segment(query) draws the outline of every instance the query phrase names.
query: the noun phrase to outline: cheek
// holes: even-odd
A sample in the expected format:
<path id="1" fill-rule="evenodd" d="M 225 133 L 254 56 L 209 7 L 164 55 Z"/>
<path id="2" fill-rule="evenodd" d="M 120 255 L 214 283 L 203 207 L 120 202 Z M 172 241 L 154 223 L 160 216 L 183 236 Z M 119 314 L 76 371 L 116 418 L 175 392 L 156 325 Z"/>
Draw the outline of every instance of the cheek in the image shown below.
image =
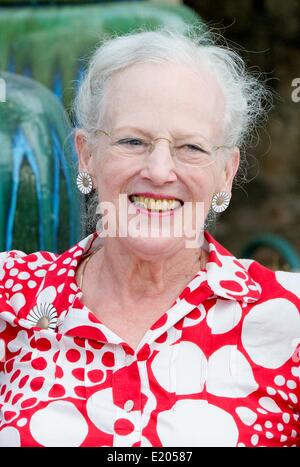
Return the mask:
<path id="1" fill-rule="evenodd" d="M 97 184 L 99 195 L 103 200 L 107 199 L 108 200 L 113 198 L 124 191 L 123 188 L 125 185 L 126 181 L 130 176 L 127 166 L 122 165 L 119 160 L 117 162 L 113 157 L 103 156 L 98 159 L 95 165 L 95 171 Z"/>
<path id="2" fill-rule="evenodd" d="M 205 170 L 207 171 L 202 171 L 200 175 L 196 177 L 193 177 L 191 181 L 192 183 L 194 196 L 196 200 L 203 201 L 206 203 L 210 201 L 214 193 L 215 193 L 219 178 L 216 170 Z"/>

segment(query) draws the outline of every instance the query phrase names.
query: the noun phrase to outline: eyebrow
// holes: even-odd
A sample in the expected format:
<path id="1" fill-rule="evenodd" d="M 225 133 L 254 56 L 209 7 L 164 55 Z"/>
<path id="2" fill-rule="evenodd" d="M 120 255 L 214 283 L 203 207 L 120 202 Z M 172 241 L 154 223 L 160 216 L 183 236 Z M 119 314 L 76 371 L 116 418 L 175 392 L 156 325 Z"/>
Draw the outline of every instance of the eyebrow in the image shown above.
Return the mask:
<path id="1" fill-rule="evenodd" d="M 151 132 L 149 132 L 140 128 L 133 126 L 123 126 L 113 130 L 114 132 L 127 131 L 135 131 L 146 136 L 151 137 Z M 209 144 L 210 144 L 209 140 L 203 135 L 195 133 L 196 134 L 191 133 L 187 133 L 180 136 L 175 137 L 175 139 L 183 139 L 193 137 L 199 137 Z"/>
<path id="2" fill-rule="evenodd" d="M 147 131 L 137 127 L 133 126 L 124 126 L 122 127 L 116 128 L 113 130 L 114 132 L 127 131 L 135 131 L 145 135 L 149 135 L 150 133 L 147 132 Z"/>

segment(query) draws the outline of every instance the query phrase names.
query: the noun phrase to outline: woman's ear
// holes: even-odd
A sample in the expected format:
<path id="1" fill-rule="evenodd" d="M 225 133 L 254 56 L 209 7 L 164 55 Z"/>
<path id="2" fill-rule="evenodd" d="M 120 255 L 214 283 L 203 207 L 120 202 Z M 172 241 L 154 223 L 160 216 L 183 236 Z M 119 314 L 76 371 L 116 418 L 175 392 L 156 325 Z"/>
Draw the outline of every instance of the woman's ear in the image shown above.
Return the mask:
<path id="1" fill-rule="evenodd" d="M 78 171 L 82 171 L 87 172 L 91 174 L 92 167 L 91 166 L 91 155 L 90 148 L 88 143 L 87 136 L 85 131 L 81 129 L 77 129 L 75 135 L 75 146 L 77 154 L 78 160 Z"/>
<path id="2" fill-rule="evenodd" d="M 238 170 L 240 161 L 240 151 L 238 147 L 235 147 L 231 152 L 231 153 L 228 157 L 225 163 L 224 172 L 224 178 L 222 186 L 221 191 L 224 191 L 231 192 L 234 178 Z"/>

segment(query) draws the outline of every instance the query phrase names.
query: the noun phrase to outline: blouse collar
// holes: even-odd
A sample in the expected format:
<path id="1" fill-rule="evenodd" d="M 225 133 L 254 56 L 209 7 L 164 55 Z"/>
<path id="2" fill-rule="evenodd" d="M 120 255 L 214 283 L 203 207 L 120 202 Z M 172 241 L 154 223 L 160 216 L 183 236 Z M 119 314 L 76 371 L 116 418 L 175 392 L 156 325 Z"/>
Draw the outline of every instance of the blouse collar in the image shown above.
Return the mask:
<path id="1" fill-rule="evenodd" d="M 214 296 L 231 300 L 235 300 L 247 303 L 252 303 L 258 301 L 261 295 L 261 287 L 251 276 L 250 271 L 253 260 L 239 260 L 214 239 L 211 234 L 206 231 L 204 233 L 204 242 L 202 246 L 208 254 L 208 260 L 206 266 L 206 282 L 211 291 Z M 67 281 L 74 282 L 74 278 L 78 264 L 84 256 L 100 248 L 104 245 L 105 240 L 99 232 L 94 232 L 79 242 L 57 258 L 56 261 L 60 264 L 52 271 L 50 271 L 46 274 L 44 287 L 53 284 L 55 280 L 54 276 L 58 275 L 66 261 L 71 256 L 73 259 L 68 265 Z M 200 271 L 186 287 L 187 289 L 197 276 L 203 275 L 203 271 Z M 77 285 L 77 292 L 80 290 Z M 203 283 L 203 279 L 199 282 Z"/>

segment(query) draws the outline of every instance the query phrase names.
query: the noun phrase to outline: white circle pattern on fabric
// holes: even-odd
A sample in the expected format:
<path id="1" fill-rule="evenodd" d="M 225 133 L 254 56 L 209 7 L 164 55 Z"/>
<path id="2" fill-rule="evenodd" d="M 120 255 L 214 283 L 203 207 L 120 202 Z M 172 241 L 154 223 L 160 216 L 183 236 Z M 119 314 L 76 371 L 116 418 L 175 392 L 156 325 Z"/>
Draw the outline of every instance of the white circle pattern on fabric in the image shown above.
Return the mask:
<path id="1" fill-rule="evenodd" d="M 35 270 L 34 275 L 37 277 L 43 277 L 45 276 L 47 271 L 42 269 L 40 269 L 36 271 Z"/>
<path id="2" fill-rule="evenodd" d="M 0 333 L 4 331 L 6 329 L 7 325 L 5 321 L 2 321 L 0 318 Z"/>
<path id="3" fill-rule="evenodd" d="M 152 362 L 151 366 L 154 376 L 159 384 L 163 387 L 166 391 L 171 392 L 175 390 L 174 386 L 172 386 L 173 381 L 172 381 L 170 373 L 170 363 L 172 360 L 173 355 L 176 349 L 173 345 L 170 347 L 164 347 L 155 357 Z M 199 383 L 200 385 L 200 380 Z"/>
<path id="4" fill-rule="evenodd" d="M 22 427 L 26 425 L 28 421 L 26 418 L 22 418 L 17 421 L 17 425 L 18 427 Z"/>
<path id="5" fill-rule="evenodd" d="M 10 288 L 12 287 L 14 283 L 13 279 L 8 279 L 5 283 L 5 288 L 9 289 Z"/>
<path id="6" fill-rule="evenodd" d="M 21 284 L 17 284 L 12 287 L 12 292 L 16 292 L 21 290 L 23 289 L 23 285 Z"/>
<path id="7" fill-rule="evenodd" d="M 37 304 L 44 303 L 42 302 L 52 303 L 55 299 L 57 294 L 56 289 L 54 286 L 49 286 L 41 291 L 38 296 L 37 299 Z"/>
<path id="8" fill-rule="evenodd" d="M 238 429 L 232 416 L 224 410 L 205 401 L 197 400 L 179 400 L 171 410 L 160 412 L 157 419 L 157 431 L 163 446 L 172 447 L 180 446 L 185 447 L 192 447 L 203 446 L 207 447 L 214 446 L 225 447 L 236 446 L 238 439 Z M 177 426 L 177 430 L 174 432 L 173 426 Z"/>
<path id="9" fill-rule="evenodd" d="M 239 417 L 245 425 L 250 426 L 254 424 L 257 419 L 257 414 L 253 411 L 247 407 L 237 407 L 235 411 Z"/>
<path id="10" fill-rule="evenodd" d="M 298 399 L 296 395 L 293 393 L 289 393 L 289 397 L 294 404 L 297 404 L 298 403 Z"/>
<path id="11" fill-rule="evenodd" d="M 257 389 L 258 385 L 254 378 L 252 370 L 250 365 L 242 353 L 234 346 L 223 346 L 215 352 L 213 354 L 208 361 L 208 374 L 206 386 L 208 392 L 220 397 L 229 397 L 233 398 L 242 397 L 246 397 Z"/>
<path id="12" fill-rule="evenodd" d="M 266 368 L 275 369 L 283 365 L 292 355 L 294 350 L 291 345 L 292 340 L 300 335 L 300 326 L 299 313 L 296 307 L 292 303 L 285 299 L 278 298 L 269 300 L 253 307 L 244 319 L 242 331 L 242 342 L 245 349 L 253 361 L 257 364 Z"/>
<path id="13" fill-rule="evenodd" d="M 290 389 L 296 389 L 297 385 L 295 381 L 291 380 L 288 380 L 287 383 L 287 387 Z"/>
<path id="14" fill-rule="evenodd" d="M 278 390 L 278 394 L 285 400 L 288 400 L 288 396 L 284 391 L 280 390 Z"/>
<path id="15" fill-rule="evenodd" d="M 50 402 L 48 406 L 35 412 L 30 421 L 30 431 L 35 440 L 44 447 L 62 447 L 66 446 L 73 447 L 77 447 L 81 445 L 88 433 L 88 427 L 85 419 L 76 407 L 71 402 L 65 401 Z M 41 427 L 46 427 L 46 429 L 41 430 Z"/>
<path id="16" fill-rule="evenodd" d="M 282 416 L 283 420 L 286 424 L 289 423 L 290 419 L 290 415 L 288 413 L 284 413 Z"/>
<path id="17" fill-rule="evenodd" d="M 285 378 L 281 375 L 279 375 L 275 377 L 274 380 L 275 384 L 279 386 L 283 386 L 285 383 Z"/>
<path id="18" fill-rule="evenodd" d="M 178 351 L 178 356 L 176 360 L 176 393 L 181 395 L 198 393 L 202 391 L 206 379 L 207 371 L 207 360 L 202 350 L 194 343 L 186 341 L 182 341 L 176 348 L 177 353 Z M 193 372 L 190 371 L 188 365 L 185 363 L 189 361 L 195 361 L 195 367 Z M 159 372 L 158 370 L 159 362 L 158 360 L 155 367 L 156 369 L 156 376 Z M 172 362 L 170 362 L 171 366 Z"/>
<path id="19" fill-rule="evenodd" d="M 30 274 L 26 272 L 20 272 L 18 275 L 18 279 L 22 280 L 26 280 L 30 278 Z"/>
<path id="20" fill-rule="evenodd" d="M 87 407 L 87 413 L 90 419 L 95 425 L 98 428 L 108 434 L 113 434 L 113 430 L 114 422 L 116 417 L 116 413 L 117 407 L 114 406 L 113 402 L 112 389 L 108 388 L 96 392 L 88 399 L 86 409 Z"/>
<path id="21" fill-rule="evenodd" d="M 295 295 L 299 298 L 300 298 L 299 277 L 298 275 L 291 272 L 281 271 L 276 271 L 275 273 L 276 279 L 285 289 L 289 291 Z"/>
<path id="22" fill-rule="evenodd" d="M 213 307 L 209 311 L 207 315 L 207 323 L 212 330 L 212 334 L 223 334 L 228 332 L 234 328 L 240 321 L 242 314 L 242 310 L 240 304 L 237 302 L 228 301 L 219 299 Z"/>
<path id="23" fill-rule="evenodd" d="M 282 412 L 281 411 L 280 407 L 278 406 L 274 400 L 269 397 L 261 397 L 259 400 L 260 405 L 266 410 L 269 412 L 278 413 Z"/>
<path id="24" fill-rule="evenodd" d="M 14 268 L 12 269 L 11 269 L 9 273 L 11 277 L 12 275 L 13 277 L 17 275 L 19 271 L 17 270 L 19 269 Z"/>
<path id="25" fill-rule="evenodd" d="M 0 447 L 20 447 L 21 444 L 19 431 L 15 428 L 11 427 L 4 427 L 0 432 Z"/>
<path id="26" fill-rule="evenodd" d="M 259 408 L 257 408 L 257 411 L 261 414 L 267 414 L 268 412 L 266 410 Z"/>
<path id="27" fill-rule="evenodd" d="M 21 293 L 15 293 L 10 299 L 10 301 L 14 309 L 18 312 L 20 311 L 20 310 L 25 304 L 26 303 L 24 295 Z"/>

